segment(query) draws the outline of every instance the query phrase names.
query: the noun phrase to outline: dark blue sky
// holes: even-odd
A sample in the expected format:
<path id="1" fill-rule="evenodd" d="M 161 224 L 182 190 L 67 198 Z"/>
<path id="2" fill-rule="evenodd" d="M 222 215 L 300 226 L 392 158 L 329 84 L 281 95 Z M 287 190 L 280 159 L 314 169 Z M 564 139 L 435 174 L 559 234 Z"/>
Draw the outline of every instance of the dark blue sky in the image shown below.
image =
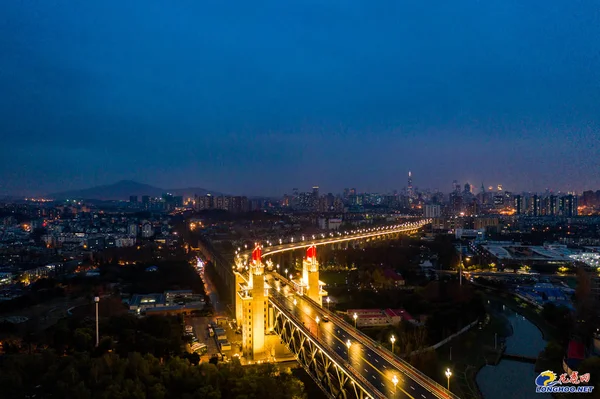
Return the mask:
<path id="1" fill-rule="evenodd" d="M 579 190 L 600 187 L 600 7 L 598 1 L 524 1 L 520 0 L 440 1 L 203 1 L 131 1 L 13 0 L 0 3 L 0 193 L 41 193 L 132 179 L 161 187 L 200 186 L 230 193 L 273 194 L 320 185 L 323 191 L 340 191 L 344 187 L 380 192 L 405 187 L 407 170 L 413 170 L 415 186 L 450 190 L 452 180 L 488 185 L 502 183 L 508 190 Z"/>

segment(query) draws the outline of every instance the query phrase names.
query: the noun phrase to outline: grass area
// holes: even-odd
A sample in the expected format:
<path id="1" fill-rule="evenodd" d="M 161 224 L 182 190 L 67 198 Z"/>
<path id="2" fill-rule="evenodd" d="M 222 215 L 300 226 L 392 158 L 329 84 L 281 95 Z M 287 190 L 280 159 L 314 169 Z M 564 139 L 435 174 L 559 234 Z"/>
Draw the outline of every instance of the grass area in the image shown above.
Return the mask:
<path id="1" fill-rule="evenodd" d="M 461 398 L 479 398 L 480 394 L 475 379 L 476 375 L 480 368 L 486 365 L 493 348 L 497 333 L 498 346 L 502 339 L 510 334 L 506 319 L 500 314 L 490 312 L 480 329 L 476 326 L 436 350 L 438 357 L 438 367 L 441 375 L 446 368 L 450 368 L 454 374 L 451 383 L 451 390 Z M 439 381 L 441 376 L 430 376 L 434 378 Z M 450 361 L 450 351 L 453 355 Z"/>
<path id="2" fill-rule="evenodd" d="M 488 317 L 481 329 L 475 327 L 469 331 L 437 349 L 438 359 L 438 368 L 443 371 L 449 366 L 453 371 L 454 385 L 450 385 L 453 392 L 462 398 L 481 398 L 476 382 L 477 373 L 488 361 L 493 359 L 493 350 L 495 337 L 497 333 L 498 344 L 511 334 L 509 323 L 505 316 L 488 307 Z M 539 310 L 508 293 L 502 293 L 484 289 L 486 299 L 501 302 L 514 311 L 524 316 L 539 328 L 546 340 L 553 340 L 558 334 L 555 328 L 547 323 L 542 317 Z M 439 381 L 439 376 L 430 376 Z M 452 360 L 450 360 L 450 350 L 452 350 Z"/>
<path id="3" fill-rule="evenodd" d="M 319 271 L 319 279 L 329 286 L 342 285 L 346 285 L 346 278 L 348 274 L 348 271 Z"/>

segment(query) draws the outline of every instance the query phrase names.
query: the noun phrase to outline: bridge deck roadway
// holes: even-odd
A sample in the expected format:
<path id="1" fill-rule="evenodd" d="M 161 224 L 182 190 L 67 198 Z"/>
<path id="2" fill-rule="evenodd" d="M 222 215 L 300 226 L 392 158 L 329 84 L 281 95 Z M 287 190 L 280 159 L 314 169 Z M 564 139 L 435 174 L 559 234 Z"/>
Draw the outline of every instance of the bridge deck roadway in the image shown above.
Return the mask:
<path id="1" fill-rule="evenodd" d="M 269 295 L 276 296 L 277 302 L 283 304 L 294 317 L 301 321 L 304 325 L 316 339 L 342 358 L 348 360 L 353 369 L 357 370 L 363 378 L 370 382 L 384 397 L 393 398 L 427 399 L 434 398 L 458 398 L 441 386 L 397 358 L 388 351 L 381 348 L 374 342 L 334 314 L 322 308 L 306 297 L 299 295 L 291 295 L 287 297 L 273 289 Z M 322 321 L 324 313 L 328 315 L 330 321 L 317 324 L 316 319 L 317 315 Z M 268 276 L 269 280 L 276 276 L 283 283 L 290 283 L 282 276 L 273 274 Z M 395 390 L 392 380 L 394 375 L 399 379 Z M 351 343 L 349 350 L 346 343 L 349 339 Z"/>
<path id="2" fill-rule="evenodd" d="M 418 230 L 428 223 L 430 223 L 430 220 L 420 220 L 420 221 L 408 224 L 404 224 L 396 226 L 390 226 L 366 231 L 362 233 L 321 238 L 321 239 L 308 240 L 264 247 L 262 255 L 263 257 L 272 255 L 278 253 L 304 248 L 314 245 L 318 246 L 345 242 L 362 239 L 373 238 L 385 235 L 404 233 Z M 252 250 L 240 252 L 240 255 L 251 256 Z"/>

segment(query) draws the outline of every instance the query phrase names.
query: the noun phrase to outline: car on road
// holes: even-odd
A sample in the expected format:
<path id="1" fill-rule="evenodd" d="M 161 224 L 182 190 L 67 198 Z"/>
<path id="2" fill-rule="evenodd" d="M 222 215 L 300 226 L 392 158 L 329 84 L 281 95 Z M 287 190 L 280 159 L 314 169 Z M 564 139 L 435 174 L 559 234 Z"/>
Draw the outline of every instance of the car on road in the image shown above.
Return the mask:
<path id="1" fill-rule="evenodd" d="M 328 315 L 323 315 L 322 320 L 324 322 L 329 322 L 329 318 Z"/>

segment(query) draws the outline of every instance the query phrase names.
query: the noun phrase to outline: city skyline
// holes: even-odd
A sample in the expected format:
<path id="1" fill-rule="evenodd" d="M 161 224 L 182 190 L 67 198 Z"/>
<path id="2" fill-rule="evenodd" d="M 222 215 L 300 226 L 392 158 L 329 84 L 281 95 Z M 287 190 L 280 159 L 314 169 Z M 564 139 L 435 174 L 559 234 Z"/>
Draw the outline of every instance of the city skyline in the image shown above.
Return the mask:
<path id="1" fill-rule="evenodd" d="M 283 4 L 269 1 L 260 5 L 144 3 L 143 7 L 111 1 L 79 4 L 63 0 L 32 5 L 21 2 L 0 3 L 0 36 L 5 55 L 0 62 L 0 124 L 3 128 L 3 145 L 0 151 L 0 195 L 35 195 L 94 186 L 130 179 L 161 187 L 202 187 L 220 192 L 253 195 L 281 195 L 296 187 L 319 185 L 327 192 L 354 186 L 368 192 L 384 192 L 405 187 L 408 169 L 413 173 L 413 186 L 447 191 L 453 180 L 487 186 L 502 183 L 509 191 L 580 191 L 600 187 L 597 140 L 599 136 L 600 26 L 595 22 L 596 8 L 594 2 L 556 3 L 543 8 L 511 0 L 497 4 L 471 1 L 460 4 L 398 4 L 390 1 L 371 6 L 357 1 L 342 4 Z"/>

